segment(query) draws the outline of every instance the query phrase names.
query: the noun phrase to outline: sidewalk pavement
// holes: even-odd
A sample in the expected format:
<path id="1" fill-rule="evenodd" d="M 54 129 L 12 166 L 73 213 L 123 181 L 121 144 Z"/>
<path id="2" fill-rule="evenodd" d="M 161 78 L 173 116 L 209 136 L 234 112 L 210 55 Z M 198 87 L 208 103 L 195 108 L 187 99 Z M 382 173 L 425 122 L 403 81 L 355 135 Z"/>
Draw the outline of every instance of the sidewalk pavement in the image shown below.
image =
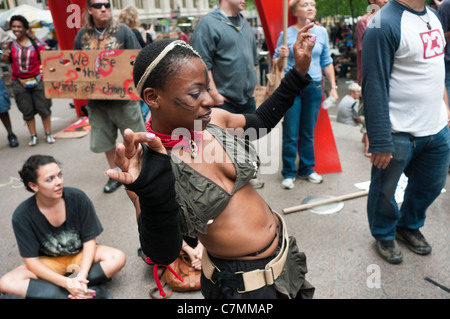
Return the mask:
<path id="1" fill-rule="evenodd" d="M 290 236 L 295 236 L 300 249 L 307 255 L 308 271 L 307 280 L 316 287 L 315 299 L 450 299 L 449 292 L 437 286 L 437 284 L 450 288 L 450 213 L 450 192 L 444 192 L 429 208 L 426 223 L 422 231 L 434 249 L 429 256 L 419 256 L 408 250 L 404 244 L 400 243 L 404 258 L 403 263 L 396 265 L 388 264 L 380 258 L 375 250 L 375 242 L 369 231 L 366 214 L 367 197 L 361 197 L 343 202 L 344 207 L 339 212 L 332 214 L 317 214 L 308 210 L 284 215 Z M 155 285 L 151 266 L 146 265 L 138 255 L 139 242 L 133 205 L 122 188 L 111 194 L 102 193 L 107 179 L 103 172 L 108 168 L 104 154 L 93 154 L 89 149 L 89 136 L 73 139 L 58 139 L 52 146 L 45 143 L 41 121 L 37 116 L 39 144 L 34 147 L 28 147 L 29 133 L 13 99 L 10 113 L 13 123 L 13 128 L 19 140 L 20 146 L 13 149 L 9 148 L 4 129 L 0 138 L 0 203 L 0 276 L 22 263 L 11 226 L 11 216 L 15 208 L 32 194 L 25 190 L 18 178 L 18 172 L 26 159 L 33 154 L 50 154 L 61 162 L 66 186 L 77 187 L 85 191 L 93 202 L 105 231 L 98 237 L 98 243 L 122 249 L 127 256 L 127 265 L 105 286 L 115 299 L 149 299 L 149 289 Z M 370 162 L 364 155 L 359 128 L 340 124 L 335 121 L 336 108 L 330 108 L 329 113 L 342 168 L 342 172 L 323 175 L 324 182 L 317 185 L 298 179 L 293 190 L 285 190 L 280 187 L 281 179 L 280 150 L 279 133 L 280 124 L 271 134 L 279 134 L 275 139 L 270 135 L 265 139 L 273 141 L 268 152 L 273 163 L 264 166 L 276 166 L 273 173 L 260 175 L 266 186 L 258 191 L 273 209 L 280 212 L 285 208 L 298 205 L 310 196 L 338 196 L 358 191 L 354 184 L 370 180 Z M 54 134 L 70 125 L 76 118 L 75 110 L 69 107 L 70 100 L 54 99 L 53 104 L 52 125 Z M 199 291 L 183 293 L 173 292 L 172 299 L 204 299 Z M 346 94 L 346 84 L 339 83 L 340 98 Z M 450 191 L 450 181 L 446 180 L 446 190 Z"/>

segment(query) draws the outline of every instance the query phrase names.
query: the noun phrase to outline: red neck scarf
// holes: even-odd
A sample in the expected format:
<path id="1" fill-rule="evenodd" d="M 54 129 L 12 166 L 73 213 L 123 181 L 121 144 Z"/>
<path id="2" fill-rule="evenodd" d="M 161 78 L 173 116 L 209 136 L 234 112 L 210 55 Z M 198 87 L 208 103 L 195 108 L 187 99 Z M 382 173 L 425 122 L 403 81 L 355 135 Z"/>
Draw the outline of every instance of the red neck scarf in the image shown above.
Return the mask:
<path id="1" fill-rule="evenodd" d="M 146 128 L 147 132 L 152 133 L 160 138 L 164 147 L 170 148 L 179 147 L 183 147 L 185 152 L 186 151 L 190 153 L 194 151 L 193 150 L 197 151 L 197 146 L 195 142 L 202 141 L 202 131 L 197 131 L 184 129 L 183 132 L 189 131 L 190 135 L 189 138 L 182 132 L 179 134 L 165 134 L 159 133 L 155 131 L 151 128 L 151 117 L 146 124 Z"/>

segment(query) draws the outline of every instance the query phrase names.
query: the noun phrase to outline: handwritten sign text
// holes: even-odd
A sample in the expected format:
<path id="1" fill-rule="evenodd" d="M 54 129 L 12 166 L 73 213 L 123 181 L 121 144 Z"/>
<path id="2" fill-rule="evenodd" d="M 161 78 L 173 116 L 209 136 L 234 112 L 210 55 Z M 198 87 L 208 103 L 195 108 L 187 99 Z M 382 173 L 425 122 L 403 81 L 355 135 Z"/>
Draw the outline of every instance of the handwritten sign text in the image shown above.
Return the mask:
<path id="1" fill-rule="evenodd" d="M 60 51 L 42 51 L 41 58 L 43 62 L 43 77 L 46 95 L 47 98 L 93 99 L 108 99 L 139 100 L 133 80 L 132 72 L 134 61 L 140 50 L 95 50 L 85 51 L 64 50 Z"/>

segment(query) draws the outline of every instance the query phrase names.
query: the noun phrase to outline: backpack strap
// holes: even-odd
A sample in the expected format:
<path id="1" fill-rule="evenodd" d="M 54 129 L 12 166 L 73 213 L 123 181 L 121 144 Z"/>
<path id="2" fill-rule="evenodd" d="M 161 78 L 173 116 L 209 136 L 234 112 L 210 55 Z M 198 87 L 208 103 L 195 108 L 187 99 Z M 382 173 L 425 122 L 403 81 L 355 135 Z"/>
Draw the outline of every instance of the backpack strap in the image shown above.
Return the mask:
<path id="1" fill-rule="evenodd" d="M 27 35 L 31 42 L 38 56 L 39 60 L 40 63 L 42 64 L 41 58 L 38 50 L 38 46 L 34 39 Z"/>

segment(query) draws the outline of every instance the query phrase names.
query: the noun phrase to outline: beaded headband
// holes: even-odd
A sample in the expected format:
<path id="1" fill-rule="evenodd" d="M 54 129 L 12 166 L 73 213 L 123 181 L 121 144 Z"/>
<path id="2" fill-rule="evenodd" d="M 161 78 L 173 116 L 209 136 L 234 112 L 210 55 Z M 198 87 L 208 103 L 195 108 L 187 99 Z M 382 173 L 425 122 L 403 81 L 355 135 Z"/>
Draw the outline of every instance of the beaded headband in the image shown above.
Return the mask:
<path id="1" fill-rule="evenodd" d="M 196 51 L 189 45 L 185 42 L 181 40 L 177 40 L 172 42 L 164 48 L 164 49 L 147 68 L 146 70 L 140 79 L 138 83 L 136 88 L 138 93 L 142 95 L 142 93 L 143 87 L 150 74 L 156 67 L 165 56 L 173 49 L 177 46 L 179 46 L 184 47 L 189 49 L 196 55 L 200 58 L 201 58 L 200 54 Z"/>

